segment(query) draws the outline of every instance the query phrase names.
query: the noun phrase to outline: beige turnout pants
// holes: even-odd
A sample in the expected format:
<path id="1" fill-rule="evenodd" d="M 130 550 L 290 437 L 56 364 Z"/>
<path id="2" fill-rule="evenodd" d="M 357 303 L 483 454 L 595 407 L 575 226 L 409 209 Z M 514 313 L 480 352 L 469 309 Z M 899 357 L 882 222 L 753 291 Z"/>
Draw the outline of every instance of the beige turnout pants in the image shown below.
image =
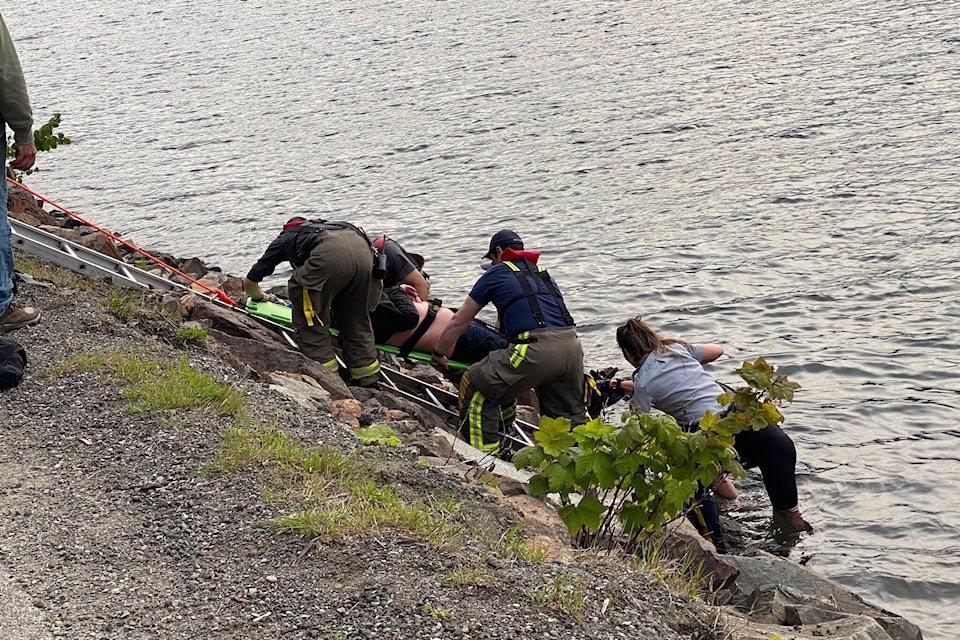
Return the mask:
<path id="1" fill-rule="evenodd" d="M 361 236 L 351 229 L 326 230 L 307 261 L 293 273 L 288 283 L 288 290 L 292 306 L 292 321 L 297 333 L 296 339 L 303 353 L 334 372 L 339 370 L 330 332 L 331 316 L 335 317 L 339 328 L 339 345 L 352 382 L 361 385 L 369 385 L 378 381 L 380 368 L 368 311 L 368 302 L 373 281 L 371 248 Z"/>
<path id="2" fill-rule="evenodd" d="M 461 433 L 465 440 L 479 450 L 493 454 L 498 453 L 504 429 L 512 422 L 517 398 L 524 391 L 533 388 L 537 392 L 542 417 L 568 418 L 574 426 L 585 423 L 587 418 L 584 402 L 583 352 L 575 327 L 537 329 L 526 334 L 530 342 L 526 344 L 511 343 L 508 348 L 492 352 L 487 357 L 473 365 L 461 380 L 459 400 L 461 417 Z"/>

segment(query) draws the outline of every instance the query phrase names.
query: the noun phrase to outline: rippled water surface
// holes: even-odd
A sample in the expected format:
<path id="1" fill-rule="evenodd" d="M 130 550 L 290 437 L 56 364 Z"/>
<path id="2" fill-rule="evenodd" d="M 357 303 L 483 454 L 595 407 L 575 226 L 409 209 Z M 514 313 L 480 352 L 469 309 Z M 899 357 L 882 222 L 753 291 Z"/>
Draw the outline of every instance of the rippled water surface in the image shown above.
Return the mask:
<path id="1" fill-rule="evenodd" d="M 423 2 L 279 3 L 266 0 L 150 3 L 26 0 L 3 12 L 22 57 L 38 122 L 59 111 L 73 144 L 42 156 L 30 186 L 85 217 L 147 247 L 200 258 L 242 275 L 289 215 L 300 213 L 350 219 L 374 233 L 388 232 L 427 257 L 436 292 L 453 305 L 470 289 L 489 235 L 504 225 L 518 230 L 556 276 L 581 327 L 589 366 L 626 366 L 613 344 L 613 328 L 638 312 L 668 335 L 723 343 L 730 357 L 712 365 L 715 375 L 731 382 L 738 362 L 763 355 L 803 386 L 784 425 L 799 447 L 801 504 L 817 531 L 792 547 L 791 556 L 924 627 L 925 638 L 947 640 L 960 598 L 959 343 L 960 191 L 960 4 L 951 1 L 721 2 Z M 762 492 L 751 492 L 746 494 L 765 515 Z"/>

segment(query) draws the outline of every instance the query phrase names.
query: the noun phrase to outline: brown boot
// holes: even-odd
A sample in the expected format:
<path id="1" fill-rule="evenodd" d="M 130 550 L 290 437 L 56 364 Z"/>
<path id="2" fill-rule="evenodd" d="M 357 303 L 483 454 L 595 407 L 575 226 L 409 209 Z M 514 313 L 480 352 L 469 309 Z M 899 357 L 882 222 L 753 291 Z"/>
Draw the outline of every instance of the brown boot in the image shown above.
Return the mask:
<path id="1" fill-rule="evenodd" d="M 31 307 L 18 308 L 11 304 L 6 309 L 0 316 L 0 334 L 39 322 L 40 318 L 40 311 Z"/>
<path id="2" fill-rule="evenodd" d="M 798 506 L 788 510 L 774 510 L 774 521 L 781 526 L 794 532 L 809 532 L 813 531 L 813 527 L 803 519 Z"/>

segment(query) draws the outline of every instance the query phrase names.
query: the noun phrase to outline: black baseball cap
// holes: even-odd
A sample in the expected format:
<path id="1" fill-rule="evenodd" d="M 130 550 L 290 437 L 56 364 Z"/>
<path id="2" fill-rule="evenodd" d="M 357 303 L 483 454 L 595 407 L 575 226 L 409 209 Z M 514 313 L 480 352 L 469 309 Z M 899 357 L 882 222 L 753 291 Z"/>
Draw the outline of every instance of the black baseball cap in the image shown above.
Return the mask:
<path id="1" fill-rule="evenodd" d="M 523 243 L 518 234 L 512 230 L 502 229 L 493 235 L 490 241 L 489 249 L 484 258 L 492 259 L 494 253 L 497 248 L 503 249 L 509 247 L 519 249 L 523 249 Z"/>

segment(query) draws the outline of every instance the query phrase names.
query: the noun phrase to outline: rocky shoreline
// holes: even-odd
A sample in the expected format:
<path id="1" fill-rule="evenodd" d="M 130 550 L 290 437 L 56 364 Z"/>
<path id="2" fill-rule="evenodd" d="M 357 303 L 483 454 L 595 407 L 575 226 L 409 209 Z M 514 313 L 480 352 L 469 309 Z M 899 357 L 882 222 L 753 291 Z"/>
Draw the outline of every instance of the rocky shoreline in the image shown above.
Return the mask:
<path id="1" fill-rule="evenodd" d="M 221 638 L 618 638 L 800 640 L 824 637 L 881 640 L 921 639 L 915 625 L 786 560 L 762 554 L 750 557 L 704 555 L 717 575 L 729 575 L 727 588 L 701 599 L 677 594 L 624 559 L 575 550 L 549 505 L 528 495 L 515 473 L 478 466 L 439 418 L 386 392 L 352 390 L 248 317 L 189 293 L 119 293 L 110 283 L 82 278 L 39 261 L 24 258 L 17 265 L 38 282 L 20 285 L 19 301 L 42 309 L 42 323 L 8 334 L 26 347 L 29 363 L 23 383 L 0 394 L 2 508 L 0 558 L 6 577 L 0 629 L 4 638 L 194 638 L 205 632 Z M 63 366 L 89 354 L 145 353 L 164 362 L 182 362 L 241 393 L 251 420 L 268 423 L 297 442 L 361 459 L 376 486 L 393 488 L 406 504 L 457 504 L 457 544 L 436 544 L 396 527 L 374 527 L 341 535 L 311 537 L 268 524 L 304 506 L 271 484 L 276 465 L 267 461 L 230 470 L 217 467 L 228 434 L 238 429 L 235 417 L 199 410 L 135 413 L 124 389 L 95 371 Z M 142 257 L 11 188 L 10 216 L 115 258 L 154 270 Z M 235 298 L 241 297 L 240 280 L 195 260 L 158 255 L 167 264 Z M 399 436 L 403 446 L 361 446 L 355 429 L 385 423 Z M 183 326 L 205 332 L 209 340 L 184 339 Z M 513 543 L 525 541 L 535 558 Z"/>

